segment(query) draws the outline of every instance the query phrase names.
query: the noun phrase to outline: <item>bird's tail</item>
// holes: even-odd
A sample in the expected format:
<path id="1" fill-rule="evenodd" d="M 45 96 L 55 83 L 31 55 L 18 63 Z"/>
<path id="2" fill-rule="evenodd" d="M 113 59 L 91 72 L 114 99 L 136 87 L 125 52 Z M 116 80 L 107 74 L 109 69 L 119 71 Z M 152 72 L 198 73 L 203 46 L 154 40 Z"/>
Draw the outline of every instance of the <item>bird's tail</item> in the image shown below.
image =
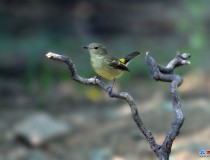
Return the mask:
<path id="1" fill-rule="evenodd" d="M 134 52 L 133 52 L 129 54 L 125 57 L 124 58 L 120 58 L 119 61 L 127 65 L 128 65 L 129 62 L 134 58 L 139 55 L 140 55 L 140 52 L 136 51 Z"/>

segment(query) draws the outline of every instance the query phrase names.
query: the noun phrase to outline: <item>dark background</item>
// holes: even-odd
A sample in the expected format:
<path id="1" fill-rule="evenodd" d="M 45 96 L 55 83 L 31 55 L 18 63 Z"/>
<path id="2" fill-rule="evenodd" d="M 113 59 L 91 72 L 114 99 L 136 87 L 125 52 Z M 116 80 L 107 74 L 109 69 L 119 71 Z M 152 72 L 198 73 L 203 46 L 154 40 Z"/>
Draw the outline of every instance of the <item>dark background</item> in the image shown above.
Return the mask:
<path id="1" fill-rule="evenodd" d="M 79 84 L 72 80 L 65 65 L 48 59 L 44 56 L 49 51 L 67 55 L 74 61 L 80 75 L 87 77 L 96 76 L 90 65 L 89 54 L 81 47 L 93 42 L 98 42 L 106 46 L 110 54 L 120 58 L 133 51 L 138 50 L 143 53 L 128 66 L 132 73 L 127 73 L 117 80 L 115 89 L 128 91 L 136 100 L 142 119 L 154 134 L 157 141 L 161 143 L 173 117 L 172 107 L 170 102 L 169 85 L 165 83 L 155 82 L 151 77 L 145 62 L 145 52 L 149 51 L 156 60 L 165 66 L 178 52 L 191 54 L 191 65 L 178 68 L 175 72 L 183 76 L 184 82 L 179 90 L 186 119 L 180 133 L 173 145 L 171 159 L 179 160 L 198 159 L 200 149 L 210 149 L 210 130 L 209 123 L 210 103 L 209 99 L 210 93 L 210 67 L 209 62 L 210 38 L 210 0 L 188 0 L 184 1 L 160 0 L 114 0 L 90 0 L 86 1 L 76 0 L 43 0 L 0 0 L 0 6 L 0 139 L 0 159 L 4 160 L 9 156 L 17 160 L 24 156 L 28 159 L 37 158 L 32 156 L 27 157 L 28 153 L 39 154 L 44 160 L 48 158 L 79 160 L 104 160 L 108 159 L 117 160 L 155 159 L 155 155 L 151 151 L 147 143 L 141 135 L 131 117 L 129 108 L 124 101 L 109 98 L 104 92 L 97 88 Z M 47 143 L 43 146 L 29 148 L 13 139 L 13 128 L 25 118 L 40 113 L 48 114 L 58 120 L 66 123 L 74 129 L 69 134 Z"/>

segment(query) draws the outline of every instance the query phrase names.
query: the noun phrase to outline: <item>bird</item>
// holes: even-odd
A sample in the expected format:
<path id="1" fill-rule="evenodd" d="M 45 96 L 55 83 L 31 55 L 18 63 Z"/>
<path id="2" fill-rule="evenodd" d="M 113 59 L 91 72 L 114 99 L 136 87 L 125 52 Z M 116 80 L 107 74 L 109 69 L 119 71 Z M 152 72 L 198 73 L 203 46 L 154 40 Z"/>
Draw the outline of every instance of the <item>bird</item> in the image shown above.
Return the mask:
<path id="1" fill-rule="evenodd" d="M 106 79 L 110 80 L 114 80 L 113 83 L 112 87 L 109 88 L 109 92 L 112 92 L 116 78 L 118 78 L 124 74 L 126 72 L 130 72 L 130 71 L 127 66 L 132 59 L 139 55 L 140 55 L 140 53 L 139 51 L 135 51 L 122 58 L 116 59 L 118 58 L 116 58 L 110 54 L 108 54 L 106 47 L 98 43 L 91 43 L 87 46 L 83 47 L 83 48 L 88 50 L 90 54 L 90 59 L 92 68 L 93 68 L 98 75 Z"/>

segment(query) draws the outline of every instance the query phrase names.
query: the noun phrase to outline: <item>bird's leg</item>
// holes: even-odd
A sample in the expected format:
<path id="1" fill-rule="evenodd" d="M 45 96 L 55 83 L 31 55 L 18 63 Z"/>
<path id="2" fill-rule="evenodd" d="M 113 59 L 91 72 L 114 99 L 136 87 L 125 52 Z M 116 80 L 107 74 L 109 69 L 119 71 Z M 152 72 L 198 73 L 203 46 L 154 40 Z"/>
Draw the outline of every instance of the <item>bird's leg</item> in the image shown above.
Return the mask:
<path id="1" fill-rule="evenodd" d="M 114 87 L 115 81 L 116 79 L 114 77 L 112 88 Z"/>
<path id="2" fill-rule="evenodd" d="M 111 94 L 114 86 L 115 82 L 116 79 L 114 78 L 112 86 L 107 88 L 107 92 L 110 94 Z"/>

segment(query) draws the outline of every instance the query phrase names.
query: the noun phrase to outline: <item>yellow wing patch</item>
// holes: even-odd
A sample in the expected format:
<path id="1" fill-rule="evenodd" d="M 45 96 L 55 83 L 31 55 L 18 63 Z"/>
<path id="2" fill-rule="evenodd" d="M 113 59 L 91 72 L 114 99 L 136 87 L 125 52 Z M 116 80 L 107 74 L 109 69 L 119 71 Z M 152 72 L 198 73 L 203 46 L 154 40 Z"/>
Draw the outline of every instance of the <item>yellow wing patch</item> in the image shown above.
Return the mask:
<path id="1" fill-rule="evenodd" d="M 125 58 L 120 58 L 119 61 L 124 64 L 125 64 L 125 60 L 126 62 Z"/>

